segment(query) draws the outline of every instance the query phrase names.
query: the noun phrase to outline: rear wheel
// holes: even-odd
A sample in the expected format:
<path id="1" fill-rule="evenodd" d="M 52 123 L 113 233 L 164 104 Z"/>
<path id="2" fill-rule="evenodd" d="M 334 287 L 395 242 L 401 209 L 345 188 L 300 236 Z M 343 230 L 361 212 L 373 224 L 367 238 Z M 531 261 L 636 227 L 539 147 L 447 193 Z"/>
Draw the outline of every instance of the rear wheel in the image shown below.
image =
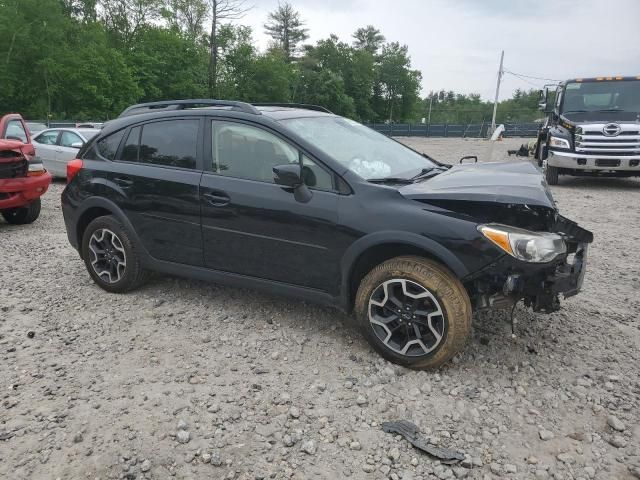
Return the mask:
<path id="1" fill-rule="evenodd" d="M 135 244 L 126 228 L 115 218 L 111 216 L 103 216 L 95 219 L 88 225 L 84 233 L 82 243 L 82 252 L 87 270 L 96 284 L 105 290 L 114 293 L 122 293 L 136 289 L 146 281 L 148 273 L 142 268 Z"/>
<path id="2" fill-rule="evenodd" d="M 463 348 L 471 329 L 471 307 L 469 297 L 460 281 L 446 269 L 437 263 L 423 257 L 397 257 L 383 263 L 375 268 L 362 280 L 356 297 L 355 308 L 358 323 L 365 337 L 377 352 L 390 361 L 417 369 L 437 368 L 449 360 Z"/>
<path id="3" fill-rule="evenodd" d="M 40 198 L 38 198 L 26 206 L 3 210 L 2 215 L 7 222 L 11 224 L 21 225 L 33 223 L 39 216 L 41 211 L 41 202 Z"/>

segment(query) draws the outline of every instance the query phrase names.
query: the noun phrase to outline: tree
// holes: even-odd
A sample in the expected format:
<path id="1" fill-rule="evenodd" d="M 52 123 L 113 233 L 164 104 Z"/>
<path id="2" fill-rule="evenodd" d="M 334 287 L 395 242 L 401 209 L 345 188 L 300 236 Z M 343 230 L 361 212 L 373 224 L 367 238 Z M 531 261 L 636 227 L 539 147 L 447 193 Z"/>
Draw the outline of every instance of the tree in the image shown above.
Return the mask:
<path id="1" fill-rule="evenodd" d="M 369 24 L 368 26 L 357 29 L 353 35 L 355 48 L 364 50 L 374 55 L 376 55 L 386 40 L 379 30 Z"/>
<path id="2" fill-rule="evenodd" d="M 208 79 L 209 95 L 214 99 L 217 94 L 217 82 L 219 53 L 218 32 L 220 25 L 226 21 L 241 19 L 251 7 L 245 7 L 245 0 L 208 0 L 210 4 L 210 12 L 211 24 L 209 39 L 209 58 Z"/>
<path id="3" fill-rule="evenodd" d="M 166 6 L 163 10 L 163 16 L 167 19 L 169 26 L 179 30 L 194 42 L 198 41 L 203 33 L 203 28 L 208 12 L 208 5 L 206 0 L 167 0 Z"/>
<path id="4" fill-rule="evenodd" d="M 419 99 L 418 95 L 422 76 L 419 71 L 411 69 L 411 64 L 407 46 L 393 42 L 383 46 L 377 70 L 377 76 L 378 114 L 390 121 L 402 119 L 409 119 L 415 116 Z"/>
<path id="5" fill-rule="evenodd" d="M 102 21 L 116 42 L 125 50 L 130 47 L 137 33 L 141 27 L 160 18 L 164 0 L 99 0 Z"/>
<path id="6" fill-rule="evenodd" d="M 289 2 L 278 3 L 278 8 L 274 11 L 269 13 L 268 17 L 268 21 L 264 26 L 265 32 L 272 37 L 278 47 L 281 48 L 285 55 L 285 59 L 289 62 L 292 60 L 300 42 L 308 39 L 308 29 L 304 28 L 305 23 L 301 19 L 300 15 Z"/>

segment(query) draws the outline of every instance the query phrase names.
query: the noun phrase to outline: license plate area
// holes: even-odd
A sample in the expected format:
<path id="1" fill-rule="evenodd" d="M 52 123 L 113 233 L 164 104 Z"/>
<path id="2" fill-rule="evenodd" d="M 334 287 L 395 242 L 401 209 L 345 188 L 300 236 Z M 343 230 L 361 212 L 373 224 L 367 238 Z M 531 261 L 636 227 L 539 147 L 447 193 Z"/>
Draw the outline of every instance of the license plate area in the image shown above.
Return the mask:
<path id="1" fill-rule="evenodd" d="M 604 167 L 619 167 L 620 165 L 620 159 L 596 159 L 595 161 L 595 165 L 597 166 Z"/>

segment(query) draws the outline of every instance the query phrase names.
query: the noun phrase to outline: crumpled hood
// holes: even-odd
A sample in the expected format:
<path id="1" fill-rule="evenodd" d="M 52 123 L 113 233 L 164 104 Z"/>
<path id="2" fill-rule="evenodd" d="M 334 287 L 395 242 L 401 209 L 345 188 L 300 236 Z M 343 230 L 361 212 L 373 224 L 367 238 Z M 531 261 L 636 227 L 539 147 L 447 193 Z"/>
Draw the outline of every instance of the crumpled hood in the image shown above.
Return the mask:
<path id="1" fill-rule="evenodd" d="M 23 149 L 24 145 L 21 141 L 11 140 L 0 140 L 0 163 L 9 163 L 14 162 L 18 159 L 26 158 Z"/>
<path id="2" fill-rule="evenodd" d="M 529 161 L 499 162 L 456 165 L 447 171 L 429 179 L 400 187 L 399 192 L 405 197 L 416 200 L 452 200 L 486 202 L 504 204 L 521 204 L 533 206 L 541 206 L 556 209 L 555 203 L 546 182 L 538 169 Z"/>

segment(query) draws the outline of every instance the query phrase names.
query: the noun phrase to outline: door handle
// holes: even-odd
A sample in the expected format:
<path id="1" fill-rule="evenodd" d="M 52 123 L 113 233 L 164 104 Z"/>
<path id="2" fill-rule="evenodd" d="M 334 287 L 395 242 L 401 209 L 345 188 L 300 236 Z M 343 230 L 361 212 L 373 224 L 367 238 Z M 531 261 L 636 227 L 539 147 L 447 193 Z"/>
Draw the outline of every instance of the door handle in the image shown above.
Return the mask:
<path id="1" fill-rule="evenodd" d="M 208 193 L 201 195 L 210 205 L 218 207 L 225 206 L 230 203 L 230 198 L 223 192 L 217 193 Z"/>
<path id="2" fill-rule="evenodd" d="M 116 183 L 122 187 L 129 187 L 133 185 L 133 180 L 127 177 L 117 177 L 114 179 L 115 183 Z"/>

